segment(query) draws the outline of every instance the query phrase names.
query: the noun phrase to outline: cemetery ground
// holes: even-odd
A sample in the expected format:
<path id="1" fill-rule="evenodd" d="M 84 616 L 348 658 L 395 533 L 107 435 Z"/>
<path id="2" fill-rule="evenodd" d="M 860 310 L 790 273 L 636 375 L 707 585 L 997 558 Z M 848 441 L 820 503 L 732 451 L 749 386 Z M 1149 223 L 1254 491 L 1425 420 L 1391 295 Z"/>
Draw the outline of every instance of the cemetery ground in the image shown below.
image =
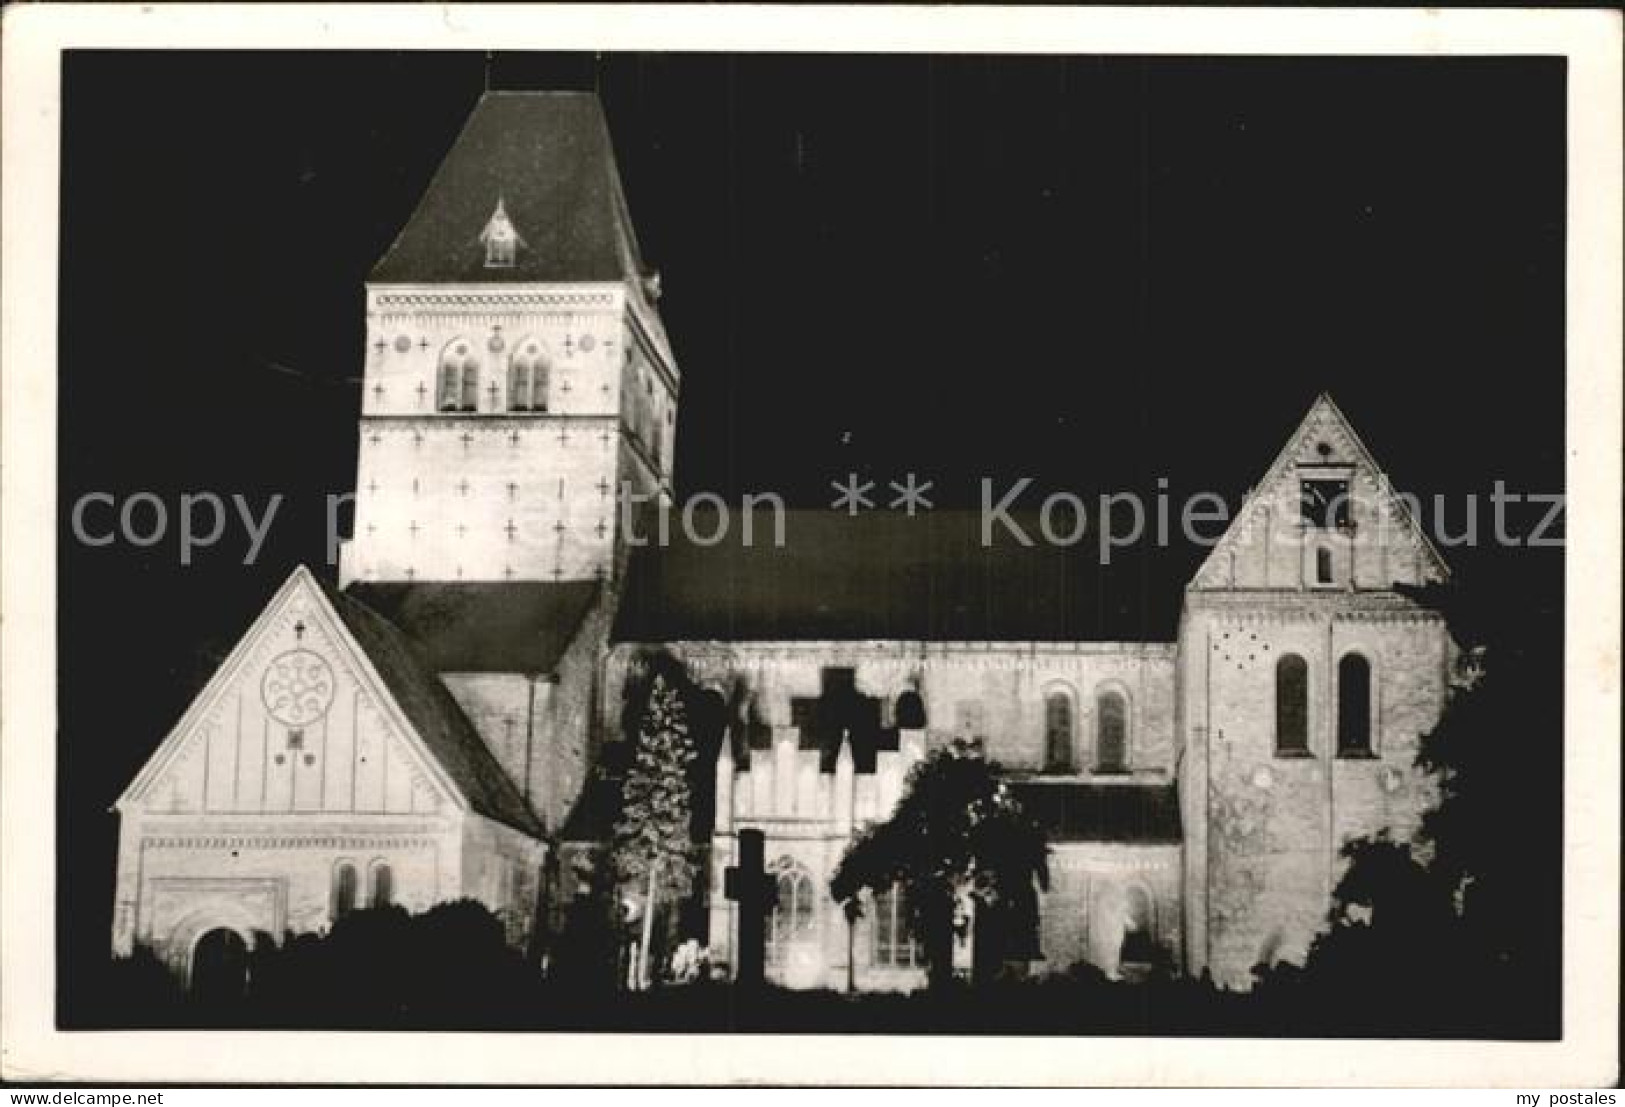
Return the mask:
<path id="1" fill-rule="evenodd" d="M 223 994 L 186 986 L 149 951 L 107 962 L 73 984 L 99 996 L 90 1026 L 153 1029 L 336 1029 L 605 1032 L 1326 1037 L 1542 1038 L 1537 1019 L 1520 1018 L 1516 1005 L 1495 1003 L 1494 982 L 1450 980 L 1446 965 L 1416 976 L 1412 965 L 1394 965 L 1412 978 L 1321 966 L 1316 974 L 1283 967 L 1263 972 L 1252 992 L 1224 991 L 1207 982 L 1156 969 L 1143 979 L 1112 981 L 1086 965 L 1040 977 L 1008 972 L 980 985 L 959 978 L 947 987 L 906 993 L 853 993 L 744 987 L 725 980 L 659 981 L 644 991 L 617 988 L 616 949 L 578 950 L 572 966 L 556 962 L 550 975 L 504 942 L 499 922 L 477 905 L 465 900 L 412 917 L 398 907 L 357 911 L 324 935 L 297 935 L 252 951 L 242 987 Z"/>

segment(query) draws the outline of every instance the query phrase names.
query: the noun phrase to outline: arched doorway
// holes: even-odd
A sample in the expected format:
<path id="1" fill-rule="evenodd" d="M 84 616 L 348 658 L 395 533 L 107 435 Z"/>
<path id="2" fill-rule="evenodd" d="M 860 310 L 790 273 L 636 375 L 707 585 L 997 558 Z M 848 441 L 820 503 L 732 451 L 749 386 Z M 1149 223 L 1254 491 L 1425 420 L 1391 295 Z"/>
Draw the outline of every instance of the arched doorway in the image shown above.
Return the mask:
<path id="1" fill-rule="evenodd" d="M 1119 971 L 1125 978 L 1136 979 L 1149 973 L 1157 959 L 1153 904 L 1150 895 L 1142 886 L 1134 885 L 1126 889 L 1123 934 L 1119 951 Z"/>
<path id="2" fill-rule="evenodd" d="M 234 930 L 222 927 L 206 931 L 198 940 L 193 950 L 190 978 L 191 994 L 199 1003 L 218 1006 L 239 1002 L 245 994 L 248 974 L 249 950 L 243 938 Z"/>

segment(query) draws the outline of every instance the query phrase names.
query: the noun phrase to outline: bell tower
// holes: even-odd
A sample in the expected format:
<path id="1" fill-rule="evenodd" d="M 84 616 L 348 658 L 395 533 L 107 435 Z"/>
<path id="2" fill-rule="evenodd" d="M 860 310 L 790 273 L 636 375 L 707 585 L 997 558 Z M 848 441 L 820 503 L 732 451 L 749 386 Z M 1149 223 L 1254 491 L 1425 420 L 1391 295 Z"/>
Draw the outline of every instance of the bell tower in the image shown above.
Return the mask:
<path id="1" fill-rule="evenodd" d="M 1444 709 L 1454 646 L 1441 615 L 1417 601 L 1409 589 L 1446 580 L 1449 570 L 1410 510 L 1329 394 L 1318 397 L 1187 587 L 1178 643 L 1181 729 L 1180 794 L 1183 809 L 1187 972 L 1209 971 L 1225 987 L 1250 987 L 1253 965 L 1305 959 L 1344 867 L 1344 843 L 1383 829 L 1402 839 L 1415 832 L 1435 797 L 1435 782 L 1416 766 L 1418 747 Z"/>
<path id="2" fill-rule="evenodd" d="M 617 495 L 624 490 L 655 499 L 669 498 L 680 377 L 656 307 L 659 282 L 640 257 L 601 106 L 591 93 L 488 92 L 481 98 L 407 224 L 368 277 L 364 384 L 353 533 L 341 552 L 340 582 L 587 582 L 614 578 L 621 542 Z"/>

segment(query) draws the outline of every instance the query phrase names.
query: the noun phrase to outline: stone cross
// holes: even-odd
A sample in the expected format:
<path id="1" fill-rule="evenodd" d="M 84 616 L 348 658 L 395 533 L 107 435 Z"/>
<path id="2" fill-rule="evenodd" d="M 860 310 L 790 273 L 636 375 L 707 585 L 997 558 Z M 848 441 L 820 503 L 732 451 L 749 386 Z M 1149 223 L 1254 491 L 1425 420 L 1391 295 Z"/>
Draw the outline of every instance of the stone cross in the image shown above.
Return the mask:
<path id="1" fill-rule="evenodd" d="M 738 832 L 738 863 L 725 870 L 725 895 L 739 904 L 738 940 L 736 954 L 736 984 L 742 988 L 761 988 L 764 979 L 765 929 L 767 915 L 776 900 L 776 880 L 764 872 L 764 832 L 758 829 L 743 829 Z"/>

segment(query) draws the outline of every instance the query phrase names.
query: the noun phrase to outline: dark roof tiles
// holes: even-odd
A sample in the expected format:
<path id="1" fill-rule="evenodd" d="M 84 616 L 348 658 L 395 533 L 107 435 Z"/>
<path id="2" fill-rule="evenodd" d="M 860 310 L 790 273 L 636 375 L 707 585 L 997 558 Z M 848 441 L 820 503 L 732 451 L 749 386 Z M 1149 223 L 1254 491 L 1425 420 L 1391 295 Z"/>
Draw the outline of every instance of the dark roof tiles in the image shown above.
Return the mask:
<path id="1" fill-rule="evenodd" d="M 327 587 L 327 593 L 334 609 L 380 676 L 415 732 L 476 812 L 540 839 L 546 831 L 506 772 L 499 765 L 452 696 L 400 629 L 355 597 Z"/>
<path id="2" fill-rule="evenodd" d="M 589 93 L 543 92 L 488 92 L 480 99 L 401 233 L 370 273 L 371 283 L 630 282 L 641 285 L 643 267 L 625 204 L 608 129 L 597 97 Z M 500 201 L 522 241 L 511 266 L 488 267 L 480 236 Z"/>
<path id="3" fill-rule="evenodd" d="M 545 674 L 553 672 L 599 592 L 596 582 L 441 583 L 354 583 L 346 592 L 390 620 L 413 640 L 428 666 L 436 672 L 492 672 Z"/>
<path id="4" fill-rule="evenodd" d="M 978 513 L 942 511 L 915 518 L 884 513 L 852 517 L 833 511 L 786 512 L 783 545 L 771 541 L 771 520 L 757 518 L 753 545 L 732 534 L 712 547 L 684 541 L 674 526 L 671 545 L 648 545 L 633 551 L 613 633 L 620 642 L 721 641 L 935 641 L 958 642 L 1173 641 L 1178 617 L 1179 590 L 1150 587 L 1163 577 L 1145 563 L 1161 551 L 1120 550 L 1104 565 L 1092 540 L 1066 547 L 1039 540 L 1025 546 L 1001 528 L 984 545 Z M 1028 536 L 1040 535 L 1036 519 L 1017 517 Z M 695 533 L 710 534 L 709 522 L 700 521 Z"/>

